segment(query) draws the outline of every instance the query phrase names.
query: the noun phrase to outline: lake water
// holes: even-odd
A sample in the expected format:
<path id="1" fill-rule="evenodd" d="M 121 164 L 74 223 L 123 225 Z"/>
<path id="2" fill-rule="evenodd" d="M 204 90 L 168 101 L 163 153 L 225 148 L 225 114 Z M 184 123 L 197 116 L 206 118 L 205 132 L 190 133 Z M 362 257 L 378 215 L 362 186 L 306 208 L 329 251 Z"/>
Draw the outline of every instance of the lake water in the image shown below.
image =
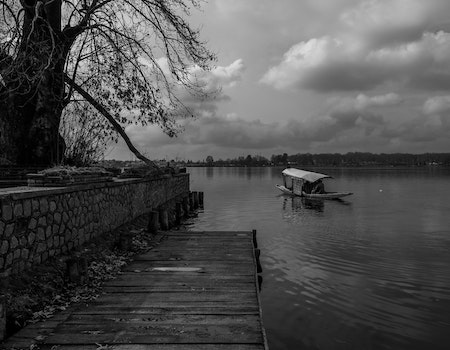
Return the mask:
<path id="1" fill-rule="evenodd" d="M 326 190 L 352 191 L 353 195 L 342 201 L 316 201 L 282 195 L 274 184 L 282 184 L 281 168 L 188 168 L 191 178 L 191 189 L 205 192 L 205 208 L 191 226 L 192 230 L 257 230 L 264 280 L 261 292 L 264 322 L 271 350 L 290 349 L 450 349 L 450 169 L 431 168 L 398 170 L 354 169 L 318 169 L 312 170 L 332 175 L 334 179 L 325 180 Z"/>

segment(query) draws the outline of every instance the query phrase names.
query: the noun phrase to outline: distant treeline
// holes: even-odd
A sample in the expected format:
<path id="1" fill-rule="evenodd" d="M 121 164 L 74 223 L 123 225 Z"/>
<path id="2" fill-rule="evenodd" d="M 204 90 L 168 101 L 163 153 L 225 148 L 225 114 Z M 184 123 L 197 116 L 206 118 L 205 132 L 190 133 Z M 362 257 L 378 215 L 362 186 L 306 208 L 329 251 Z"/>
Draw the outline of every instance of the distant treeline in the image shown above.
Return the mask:
<path id="1" fill-rule="evenodd" d="M 312 154 L 308 153 L 291 155 L 285 153 L 277 155 L 272 155 L 270 159 L 258 155 L 254 156 L 249 155 L 245 157 L 241 156 L 233 159 L 220 160 L 214 160 L 213 156 L 208 156 L 205 161 L 193 162 L 188 160 L 187 165 L 196 166 L 264 166 L 290 165 L 295 166 L 309 166 L 358 167 L 368 167 L 391 166 L 400 167 L 435 166 L 450 166 L 450 153 L 436 153 L 414 154 L 399 153 L 385 154 L 377 154 L 361 152 L 351 152 L 346 154 L 332 153 Z"/>

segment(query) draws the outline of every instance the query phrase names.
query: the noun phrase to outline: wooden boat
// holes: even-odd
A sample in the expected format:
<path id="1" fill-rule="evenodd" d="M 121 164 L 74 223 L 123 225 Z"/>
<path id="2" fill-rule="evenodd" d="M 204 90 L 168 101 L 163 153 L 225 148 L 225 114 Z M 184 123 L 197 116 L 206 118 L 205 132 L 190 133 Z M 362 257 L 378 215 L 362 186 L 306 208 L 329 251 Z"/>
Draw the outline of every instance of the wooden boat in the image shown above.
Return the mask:
<path id="1" fill-rule="evenodd" d="M 353 194 L 350 192 L 329 192 L 321 194 L 308 194 L 304 192 L 302 192 L 302 196 L 306 198 L 313 199 L 337 199 L 351 195 Z"/>
<path id="2" fill-rule="evenodd" d="M 348 196 L 353 194 L 350 192 L 336 192 L 314 193 L 308 193 L 304 190 L 308 188 L 311 189 L 314 182 L 321 180 L 325 178 L 332 178 L 331 176 L 319 173 L 312 172 L 299 169 L 292 168 L 288 168 L 282 171 L 284 185 L 276 185 L 276 187 L 284 193 L 287 194 L 300 196 L 311 199 L 337 199 Z"/>

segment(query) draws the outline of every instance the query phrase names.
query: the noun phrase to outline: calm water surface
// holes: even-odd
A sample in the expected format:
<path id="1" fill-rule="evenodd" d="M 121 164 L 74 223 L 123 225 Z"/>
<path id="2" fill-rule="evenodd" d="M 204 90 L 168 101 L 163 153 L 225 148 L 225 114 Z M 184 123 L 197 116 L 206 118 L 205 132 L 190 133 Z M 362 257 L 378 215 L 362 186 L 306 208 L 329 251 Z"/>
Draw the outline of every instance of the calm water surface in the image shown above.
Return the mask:
<path id="1" fill-rule="evenodd" d="M 271 350 L 292 349 L 450 349 L 450 169 L 389 170 L 337 169 L 315 169 L 333 176 L 334 180 L 325 180 L 326 190 L 351 191 L 355 194 L 344 201 L 315 201 L 281 195 L 274 185 L 282 183 L 281 168 L 189 168 L 192 190 L 205 191 L 205 209 L 194 222 L 192 230 L 258 230 L 258 242 L 262 252 L 263 276 L 262 297 L 264 321 Z"/>

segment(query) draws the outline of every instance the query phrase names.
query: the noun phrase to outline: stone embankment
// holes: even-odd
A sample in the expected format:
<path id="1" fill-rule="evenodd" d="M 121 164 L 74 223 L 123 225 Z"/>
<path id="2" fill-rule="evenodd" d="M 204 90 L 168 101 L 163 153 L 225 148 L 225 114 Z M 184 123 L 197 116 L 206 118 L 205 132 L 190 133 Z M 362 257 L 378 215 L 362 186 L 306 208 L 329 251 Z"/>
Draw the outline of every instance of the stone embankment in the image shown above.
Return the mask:
<path id="1" fill-rule="evenodd" d="M 0 275 L 12 276 L 43 262 L 50 258 L 65 254 L 105 232 L 109 232 L 141 215 L 161 207 L 174 208 L 176 204 L 189 196 L 189 174 L 178 174 L 157 179 L 125 179 L 108 182 L 57 188 L 42 188 L 24 187 L 0 189 Z"/>

